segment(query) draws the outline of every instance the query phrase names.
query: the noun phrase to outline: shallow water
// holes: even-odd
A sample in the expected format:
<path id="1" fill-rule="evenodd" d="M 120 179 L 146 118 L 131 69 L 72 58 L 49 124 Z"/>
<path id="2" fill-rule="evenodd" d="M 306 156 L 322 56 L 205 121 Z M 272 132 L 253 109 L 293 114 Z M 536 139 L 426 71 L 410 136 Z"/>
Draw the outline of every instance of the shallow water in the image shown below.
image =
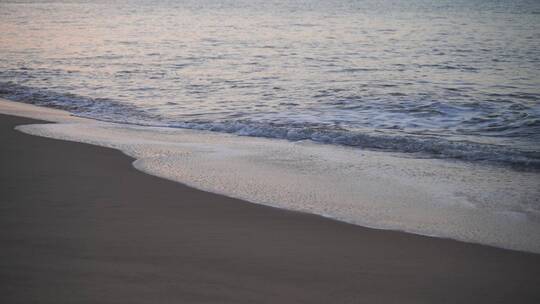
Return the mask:
<path id="1" fill-rule="evenodd" d="M 489 166 L 453 160 L 411 158 L 399 153 L 364 151 L 354 148 L 319 144 L 308 141 L 294 142 L 262 138 L 246 138 L 228 134 L 172 128 L 146 127 L 102 122 L 72 117 L 63 112 L 0 100 L 0 112 L 56 121 L 61 123 L 17 126 L 17 130 L 30 134 L 93 144 L 118 149 L 135 159 L 134 166 L 139 170 L 201 189 L 247 200 L 256 203 L 316 214 L 364 226 L 405 231 L 418 234 L 442 237 L 512 249 L 540 253 L 540 172 L 521 172 L 498 166 Z"/>
<path id="2" fill-rule="evenodd" d="M 77 114 L 104 120 L 149 125 L 202 129 L 246 135 L 294 140 L 309 139 L 319 142 L 388 151 L 412 152 L 424 157 L 458 158 L 473 161 L 488 161 L 540 169 L 540 2 L 536 1 L 254 1 L 142 1 L 129 1 L 1 1 L 0 11 L 0 95 L 9 99 L 62 108 Z"/>

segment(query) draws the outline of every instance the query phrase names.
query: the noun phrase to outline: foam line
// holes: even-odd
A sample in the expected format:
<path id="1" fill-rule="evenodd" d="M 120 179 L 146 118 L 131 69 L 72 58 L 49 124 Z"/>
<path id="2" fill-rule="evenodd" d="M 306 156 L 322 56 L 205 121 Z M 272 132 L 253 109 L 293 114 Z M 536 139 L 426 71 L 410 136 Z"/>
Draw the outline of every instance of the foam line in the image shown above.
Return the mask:
<path id="1" fill-rule="evenodd" d="M 1 113 L 52 120 L 59 123 L 17 126 L 18 130 L 30 134 L 115 148 L 136 159 L 133 166 L 144 172 L 186 184 L 196 188 L 275 207 L 312 213 L 363 226 L 404 231 L 418 234 L 442 237 L 512 249 L 540 253 L 540 174 L 536 172 L 520 172 L 508 168 L 437 159 L 417 159 L 403 154 L 367 151 L 351 148 L 319 144 L 310 141 L 292 142 L 281 140 L 245 137 L 211 132 L 170 128 L 147 127 L 100 122 L 72 117 L 65 112 L 3 101 L 0 105 Z"/>

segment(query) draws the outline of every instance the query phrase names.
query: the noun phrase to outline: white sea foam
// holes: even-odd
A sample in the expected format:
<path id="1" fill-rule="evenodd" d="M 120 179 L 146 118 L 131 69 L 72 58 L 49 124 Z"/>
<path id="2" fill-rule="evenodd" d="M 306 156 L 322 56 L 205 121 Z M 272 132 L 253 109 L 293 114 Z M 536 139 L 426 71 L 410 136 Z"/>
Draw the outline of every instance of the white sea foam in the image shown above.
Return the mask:
<path id="1" fill-rule="evenodd" d="M 520 172 L 505 168 L 455 161 L 411 158 L 406 155 L 377 152 L 314 143 L 309 141 L 297 142 L 260 138 L 247 138 L 234 135 L 183 129 L 146 127 L 99 122 L 71 117 L 67 113 L 28 105 L 0 101 L 0 112 L 60 122 L 56 124 L 41 124 L 18 126 L 18 130 L 30 134 L 115 148 L 136 159 L 133 166 L 144 172 L 183 183 L 201 189 L 276 207 L 317 214 L 364 226 L 405 231 L 419 234 L 443 237 L 513 249 L 540 253 L 540 174 L 533 172 Z"/>

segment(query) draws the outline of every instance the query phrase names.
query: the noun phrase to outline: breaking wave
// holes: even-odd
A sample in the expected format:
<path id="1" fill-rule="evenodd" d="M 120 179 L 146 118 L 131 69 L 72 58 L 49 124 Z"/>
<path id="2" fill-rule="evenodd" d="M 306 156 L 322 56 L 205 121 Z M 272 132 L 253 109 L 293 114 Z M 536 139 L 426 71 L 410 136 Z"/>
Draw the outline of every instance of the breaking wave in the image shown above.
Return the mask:
<path id="1" fill-rule="evenodd" d="M 364 149 L 394 152 L 411 153 L 416 157 L 448 158 L 469 161 L 481 161 L 504 165 L 508 165 L 521 169 L 540 169 L 540 152 L 533 150 L 521 150 L 508 146 L 489 143 L 483 143 L 465 139 L 449 139 L 444 137 L 402 133 L 393 133 L 386 130 L 351 130 L 329 126 L 310 123 L 292 123 L 288 124 L 271 122 L 262 122 L 245 120 L 231 121 L 207 121 L 203 120 L 177 121 L 157 115 L 153 115 L 133 105 L 117 102 L 111 99 L 86 97 L 73 94 L 64 94 L 45 89 L 33 88 L 8 82 L 0 84 L 0 96 L 10 100 L 66 110 L 77 116 L 112 122 L 133 124 L 147 126 L 182 128 L 228 133 L 237 135 L 281 139 L 293 141 L 310 140 L 320 143 L 356 147 Z"/>

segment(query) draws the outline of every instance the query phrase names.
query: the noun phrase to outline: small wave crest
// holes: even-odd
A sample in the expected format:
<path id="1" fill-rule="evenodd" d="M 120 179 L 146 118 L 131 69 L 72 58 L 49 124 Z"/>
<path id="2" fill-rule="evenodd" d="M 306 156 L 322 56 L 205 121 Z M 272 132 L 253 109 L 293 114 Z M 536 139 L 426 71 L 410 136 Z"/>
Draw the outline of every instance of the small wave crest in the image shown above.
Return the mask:
<path id="1" fill-rule="evenodd" d="M 418 154 L 419 156 L 441 158 L 450 158 L 471 161 L 484 161 L 515 166 L 519 168 L 540 169 L 540 153 L 527 151 L 521 151 L 503 146 L 465 141 L 455 141 L 437 137 L 406 135 L 397 136 L 393 134 L 371 134 L 360 131 L 323 129 L 315 126 L 280 126 L 250 122 L 184 122 L 167 125 L 173 127 L 231 133 L 242 136 L 250 136 L 283 139 L 294 141 L 305 140 L 310 140 L 321 143 L 357 147 L 365 149 Z"/>
<path id="2" fill-rule="evenodd" d="M 140 121 L 136 117 L 141 117 L 151 118 L 148 114 L 132 105 L 122 103 L 106 98 L 93 98 L 67 93 L 61 93 L 46 89 L 30 87 L 9 82 L 0 82 L 0 96 L 13 101 L 22 102 L 35 105 L 55 108 L 65 110 L 79 116 L 114 122 L 133 123 Z"/>
<path id="3" fill-rule="evenodd" d="M 320 143 L 355 147 L 373 150 L 407 153 L 413 153 L 420 157 L 447 158 L 469 161 L 482 161 L 511 166 L 521 169 L 540 169 L 540 151 L 524 151 L 507 146 L 482 143 L 465 140 L 451 140 L 443 137 L 435 136 L 365 130 L 350 130 L 324 125 L 292 123 L 259 122 L 246 120 L 236 121 L 176 121 L 155 115 L 149 113 L 132 105 L 105 98 L 92 98 L 71 94 L 65 94 L 43 89 L 33 88 L 8 82 L 0 84 L 0 96 L 15 101 L 62 109 L 79 116 L 105 121 L 150 126 L 193 129 L 227 133 L 243 136 L 248 136 L 281 139 L 292 141 L 309 140 Z"/>

